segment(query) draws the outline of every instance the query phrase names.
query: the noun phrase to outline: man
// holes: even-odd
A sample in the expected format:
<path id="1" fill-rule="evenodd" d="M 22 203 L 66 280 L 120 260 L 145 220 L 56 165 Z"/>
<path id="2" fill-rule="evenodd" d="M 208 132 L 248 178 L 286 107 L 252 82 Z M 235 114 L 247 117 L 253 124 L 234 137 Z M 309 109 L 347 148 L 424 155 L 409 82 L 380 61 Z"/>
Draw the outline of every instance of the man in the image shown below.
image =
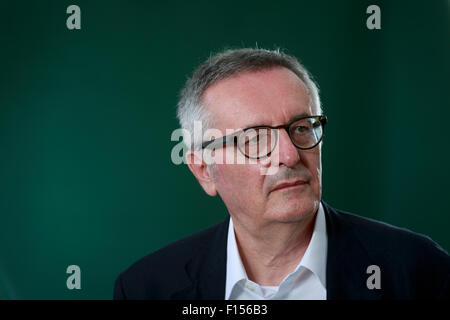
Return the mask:
<path id="1" fill-rule="evenodd" d="M 321 150 L 323 134 L 327 119 L 322 114 L 318 90 L 305 69 L 295 58 L 281 52 L 258 49 L 239 49 L 222 52 L 210 58 L 196 70 L 183 89 L 178 107 L 178 114 L 182 128 L 192 133 L 195 121 L 200 121 L 205 126 L 218 130 L 222 134 L 206 138 L 195 136 L 186 155 L 188 166 L 206 193 L 211 196 L 219 195 L 228 209 L 229 217 L 224 221 L 208 229 L 162 248 L 137 262 L 119 276 L 116 282 L 114 293 L 116 299 L 389 299 L 448 298 L 450 291 L 450 259 L 447 253 L 427 237 L 402 229 L 334 209 L 322 201 L 322 181 Z M 277 168 L 269 172 L 263 168 Z M 204 156 L 209 152 L 210 162 Z"/>

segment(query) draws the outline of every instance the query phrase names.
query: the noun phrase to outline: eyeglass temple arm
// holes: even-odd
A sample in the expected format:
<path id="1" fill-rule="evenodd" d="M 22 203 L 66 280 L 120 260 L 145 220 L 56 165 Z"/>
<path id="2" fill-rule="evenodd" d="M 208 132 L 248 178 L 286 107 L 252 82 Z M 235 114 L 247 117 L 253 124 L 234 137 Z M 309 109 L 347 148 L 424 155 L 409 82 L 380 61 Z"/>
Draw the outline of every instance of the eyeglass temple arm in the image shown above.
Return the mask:
<path id="1" fill-rule="evenodd" d="M 218 146 L 222 146 L 228 142 L 235 139 L 239 133 L 240 132 L 229 135 L 221 137 L 213 140 L 203 142 L 202 144 L 202 148 L 213 148 Z"/>

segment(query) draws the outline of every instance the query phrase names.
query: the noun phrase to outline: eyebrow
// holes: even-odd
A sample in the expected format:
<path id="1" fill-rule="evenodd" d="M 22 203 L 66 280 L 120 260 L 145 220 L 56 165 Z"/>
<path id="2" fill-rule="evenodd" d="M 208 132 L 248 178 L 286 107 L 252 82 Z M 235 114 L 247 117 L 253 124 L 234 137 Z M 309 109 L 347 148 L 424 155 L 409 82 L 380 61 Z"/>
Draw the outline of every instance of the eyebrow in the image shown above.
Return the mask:
<path id="1" fill-rule="evenodd" d="M 303 112 L 303 113 L 295 115 L 290 118 L 287 123 L 290 123 L 296 120 L 304 117 L 313 116 L 305 112 Z M 271 126 L 266 123 L 264 124 L 255 124 L 246 126 L 243 128 L 248 128 L 264 126 Z"/>

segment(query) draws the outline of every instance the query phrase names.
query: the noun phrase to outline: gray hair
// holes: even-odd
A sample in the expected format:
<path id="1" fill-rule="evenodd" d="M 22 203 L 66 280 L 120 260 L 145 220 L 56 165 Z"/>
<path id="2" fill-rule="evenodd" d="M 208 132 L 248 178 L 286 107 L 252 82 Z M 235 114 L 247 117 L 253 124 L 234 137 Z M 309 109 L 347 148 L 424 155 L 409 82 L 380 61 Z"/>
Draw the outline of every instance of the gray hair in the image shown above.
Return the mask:
<path id="1" fill-rule="evenodd" d="M 306 86 L 310 99 L 310 105 L 321 114 L 321 107 L 319 93 L 319 89 L 306 69 L 295 57 L 282 52 L 278 49 L 274 50 L 245 48 L 241 49 L 229 49 L 212 56 L 195 70 L 192 76 L 186 81 L 185 85 L 180 94 L 180 98 L 178 104 L 177 114 L 181 127 L 189 132 L 192 138 L 192 144 L 188 148 L 200 150 L 202 141 L 193 141 L 202 137 L 194 137 L 194 121 L 201 121 L 204 130 L 211 128 L 214 120 L 211 115 L 206 109 L 202 101 L 203 94 L 210 86 L 219 81 L 225 79 L 242 72 L 267 70 L 279 67 L 284 67 L 295 73 L 303 82 Z"/>

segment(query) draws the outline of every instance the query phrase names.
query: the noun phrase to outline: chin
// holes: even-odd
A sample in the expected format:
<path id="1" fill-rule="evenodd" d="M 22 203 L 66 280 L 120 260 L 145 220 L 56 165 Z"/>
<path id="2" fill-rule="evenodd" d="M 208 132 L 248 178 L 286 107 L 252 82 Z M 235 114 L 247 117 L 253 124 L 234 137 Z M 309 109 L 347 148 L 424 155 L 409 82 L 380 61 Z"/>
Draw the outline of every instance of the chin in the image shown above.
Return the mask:
<path id="1" fill-rule="evenodd" d="M 289 201 L 282 203 L 281 207 L 275 208 L 270 215 L 271 219 L 286 223 L 293 222 L 297 222 L 308 217 L 315 214 L 318 208 L 319 201 L 315 199 L 314 200 L 310 199 L 306 200 L 294 199 L 296 200 Z"/>

